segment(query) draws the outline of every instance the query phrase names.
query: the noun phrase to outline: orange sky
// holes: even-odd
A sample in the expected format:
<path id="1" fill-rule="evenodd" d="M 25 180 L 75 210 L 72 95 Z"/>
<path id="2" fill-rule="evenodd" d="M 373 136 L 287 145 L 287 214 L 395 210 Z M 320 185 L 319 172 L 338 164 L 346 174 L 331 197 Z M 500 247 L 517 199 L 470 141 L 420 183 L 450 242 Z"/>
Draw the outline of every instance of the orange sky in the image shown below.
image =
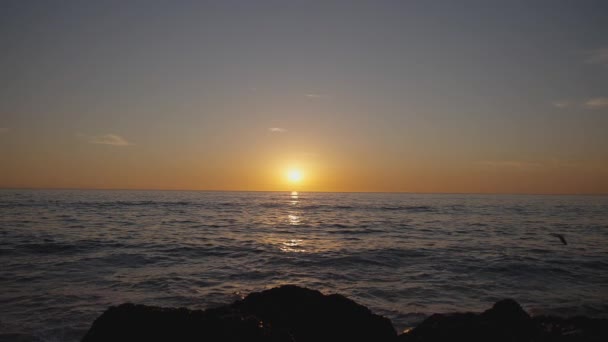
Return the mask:
<path id="1" fill-rule="evenodd" d="M 3 166 L 0 187 L 51 188 L 177 189 L 222 190 L 373 191 L 488 193 L 586 193 L 591 194 L 608 193 L 607 164 L 591 160 L 577 163 L 557 160 L 544 160 L 539 162 L 503 161 L 489 161 L 458 155 L 415 156 L 405 154 L 395 158 L 356 146 L 349 150 L 349 144 L 332 149 L 316 146 L 308 152 L 303 148 L 290 153 L 288 132 L 281 133 L 261 132 L 262 137 L 256 142 L 235 142 L 231 150 L 235 153 L 215 154 L 203 146 L 194 150 L 182 149 L 161 151 L 137 144 L 122 146 L 81 143 L 79 136 L 59 144 L 35 145 L 14 145 L 3 149 L 0 159 Z M 290 183 L 286 177 L 289 169 L 299 169 L 303 175 L 302 182 Z"/>
<path id="2" fill-rule="evenodd" d="M 606 10 L 600 2 L 544 3 L 466 4 L 454 1 L 435 6 L 420 2 L 372 2 L 335 2 L 221 2 L 149 3 L 144 10 L 136 4 L 32 4 L 18 2 L 1 13 L 0 39 L 6 48 L 0 60 L 0 90 L 0 188 L 68 188 L 423 192 L 608 194 L 608 55 Z M 296 185 L 286 181 L 288 168 L 300 168 L 304 179 Z"/>

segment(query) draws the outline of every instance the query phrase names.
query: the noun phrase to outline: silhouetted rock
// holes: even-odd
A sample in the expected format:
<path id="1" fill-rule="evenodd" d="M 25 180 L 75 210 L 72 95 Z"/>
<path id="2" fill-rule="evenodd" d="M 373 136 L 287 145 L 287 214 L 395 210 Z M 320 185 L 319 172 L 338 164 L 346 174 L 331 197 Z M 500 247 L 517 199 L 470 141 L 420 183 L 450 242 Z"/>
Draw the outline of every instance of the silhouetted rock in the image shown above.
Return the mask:
<path id="1" fill-rule="evenodd" d="M 116 307 L 112 307 L 103 313 L 93 324 L 82 341 L 274 341 L 269 338 L 270 333 L 262 326 L 256 318 L 235 313 L 230 310 L 220 309 L 204 310 L 172 309 L 130 304 L 123 304 Z"/>
<path id="2" fill-rule="evenodd" d="M 394 341 L 397 335 L 389 319 L 373 314 L 369 309 L 339 295 L 324 295 L 319 292 L 295 286 L 283 286 L 258 293 L 252 293 L 243 300 L 221 308 L 205 310 L 169 309 L 139 305 L 125 304 L 108 309 L 94 323 L 83 339 L 84 342 L 101 341 L 270 341 L 274 342 L 341 341 Z"/>
<path id="3" fill-rule="evenodd" d="M 445 315 L 441 314 L 432 315 L 409 333 L 401 336 L 402 341 L 530 341 L 537 335 L 537 331 L 529 315 L 522 309 L 518 303 L 509 299 L 498 302 L 490 309 L 481 314 L 465 313 L 458 313 Z"/>
<path id="4" fill-rule="evenodd" d="M 129 304 L 112 307 L 98 317 L 82 340 L 86 342 L 109 341 L 228 341 L 268 342 L 357 341 L 390 341 L 413 342 L 464 341 L 472 342 L 481 341 L 509 342 L 520 341 L 549 342 L 608 341 L 608 320 L 577 317 L 567 319 L 542 316 L 531 318 L 515 300 L 508 299 L 497 302 L 491 309 L 479 314 L 471 313 L 433 314 L 414 329 L 397 337 L 389 319 L 374 314 L 368 309 L 341 295 L 324 295 L 317 291 L 294 286 L 284 286 L 273 289 L 248 295 L 245 299 L 219 308 L 204 310 L 172 309 Z"/>
<path id="5" fill-rule="evenodd" d="M 395 331 L 389 319 L 374 314 L 367 308 L 341 295 L 323 295 L 318 291 L 292 286 L 283 286 L 278 288 L 251 294 L 242 301 L 233 305 L 242 311 L 255 316 L 269 324 L 274 333 L 279 333 L 283 336 L 291 336 L 297 342 L 313 341 L 393 341 L 396 337 Z"/>
<path id="6" fill-rule="evenodd" d="M 538 341 L 572 342 L 579 341 L 593 342 L 608 341 L 608 319 L 597 319 L 579 316 L 570 318 L 564 318 L 544 316 L 533 317 L 535 324 L 539 326 L 543 333 L 542 335 L 543 339 Z"/>
<path id="7" fill-rule="evenodd" d="M 606 331 L 608 320 L 604 319 L 592 319 L 584 317 L 565 319 L 550 317 L 541 317 L 531 318 L 515 300 L 506 299 L 496 303 L 492 308 L 480 314 L 469 313 L 439 314 L 432 315 L 412 330 L 399 336 L 400 342 L 416 342 L 465 341 L 473 342 L 482 341 L 509 342 L 521 341 L 548 342 L 608 341 L 608 335 Z"/>

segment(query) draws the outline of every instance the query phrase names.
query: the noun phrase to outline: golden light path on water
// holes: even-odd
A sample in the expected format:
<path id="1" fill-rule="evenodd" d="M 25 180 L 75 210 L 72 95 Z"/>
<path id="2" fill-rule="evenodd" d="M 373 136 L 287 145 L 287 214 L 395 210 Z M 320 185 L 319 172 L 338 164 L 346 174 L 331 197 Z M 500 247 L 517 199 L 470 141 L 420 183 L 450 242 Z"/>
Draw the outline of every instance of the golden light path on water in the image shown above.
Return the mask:
<path id="1" fill-rule="evenodd" d="M 310 226 L 311 215 L 315 216 L 317 212 L 312 212 L 306 194 L 296 191 L 291 191 L 281 196 L 279 201 L 287 204 L 279 215 L 268 218 L 267 224 L 270 225 L 270 231 L 266 236 L 262 238 L 264 244 L 274 246 L 280 251 L 286 254 L 315 254 L 338 250 L 344 246 L 339 239 L 332 238 Z"/>
<path id="2" fill-rule="evenodd" d="M 300 223 L 300 213 L 297 209 L 297 205 L 299 204 L 299 195 L 297 191 L 292 191 L 290 195 L 290 205 L 294 207 L 288 215 L 288 222 L 290 226 L 298 226 Z M 280 249 L 284 252 L 290 252 L 294 253 L 307 252 L 303 247 L 304 240 L 300 239 L 293 238 L 282 242 Z"/>

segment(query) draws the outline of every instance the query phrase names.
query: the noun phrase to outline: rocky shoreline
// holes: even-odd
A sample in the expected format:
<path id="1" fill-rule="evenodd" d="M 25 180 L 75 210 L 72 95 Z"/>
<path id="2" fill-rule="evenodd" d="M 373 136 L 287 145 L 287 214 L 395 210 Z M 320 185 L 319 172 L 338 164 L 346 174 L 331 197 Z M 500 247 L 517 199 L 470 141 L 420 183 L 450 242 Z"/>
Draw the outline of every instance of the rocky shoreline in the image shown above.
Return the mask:
<path id="1" fill-rule="evenodd" d="M 493 307 L 481 313 L 434 314 L 413 329 L 398 335 L 390 320 L 373 313 L 367 308 L 341 295 L 324 295 L 318 291 L 291 285 L 287 285 L 251 294 L 244 299 L 222 307 L 204 310 L 196 310 L 154 307 L 142 305 L 126 304 L 110 308 L 97 318 L 81 341 L 86 342 L 109 341 L 227 341 L 280 342 L 347 341 L 407 342 L 466 341 L 608 341 L 608 319 L 598 319 L 583 317 L 563 318 L 543 316 L 530 317 L 516 301 L 508 299 L 497 302 Z"/>

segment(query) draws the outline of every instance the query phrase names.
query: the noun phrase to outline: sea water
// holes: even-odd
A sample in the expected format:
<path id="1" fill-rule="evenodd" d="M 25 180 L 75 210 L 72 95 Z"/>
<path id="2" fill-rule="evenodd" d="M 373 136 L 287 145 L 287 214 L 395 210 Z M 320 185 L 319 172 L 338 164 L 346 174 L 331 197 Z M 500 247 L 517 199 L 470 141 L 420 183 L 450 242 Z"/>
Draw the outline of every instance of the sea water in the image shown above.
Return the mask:
<path id="1" fill-rule="evenodd" d="M 96 317 L 110 306 L 126 302 L 163 306 L 202 309 L 233 302 L 252 292 L 292 283 L 330 293 L 340 293 L 391 319 L 398 330 L 412 326 L 434 312 L 481 311 L 501 298 L 514 298 L 533 314 L 608 316 L 608 196 L 450 195 L 364 193 L 220 192 L 180 191 L 0 190 L 0 340 L 79 341 Z M 567 245 L 553 234 L 564 235 Z"/>

